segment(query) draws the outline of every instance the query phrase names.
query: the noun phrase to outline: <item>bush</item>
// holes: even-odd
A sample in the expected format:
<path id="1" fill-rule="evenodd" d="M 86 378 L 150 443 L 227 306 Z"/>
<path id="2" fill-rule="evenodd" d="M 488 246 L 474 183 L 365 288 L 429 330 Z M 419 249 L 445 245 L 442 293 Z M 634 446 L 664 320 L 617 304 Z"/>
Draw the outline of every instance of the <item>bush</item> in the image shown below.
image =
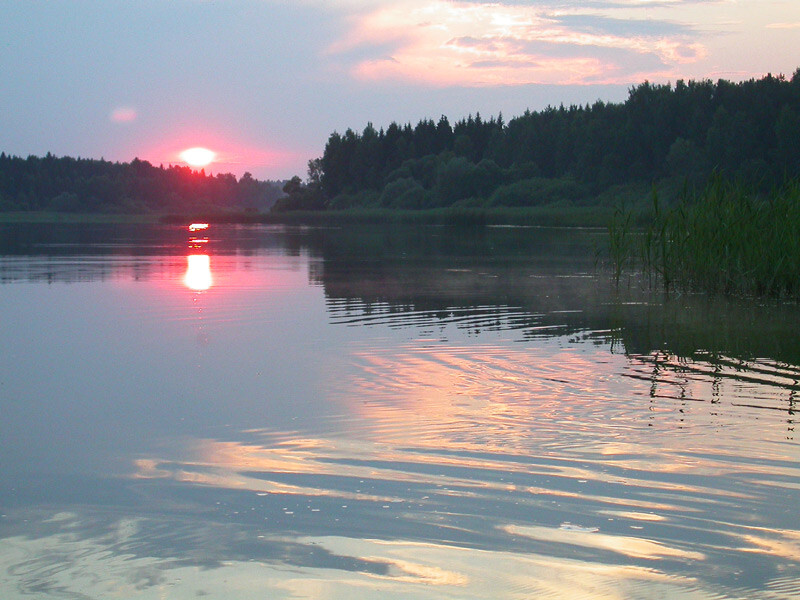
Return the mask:
<path id="1" fill-rule="evenodd" d="M 485 159 L 476 165 L 463 157 L 452 157 L 440 165 L 437 174 L 437 184 L 435 188 L 435 196 L 440 206 L 449 206 L 458 201 L 470 198 L 487 198 L 502 180 L 503 174 L 502 170 L 493 160 Z"/>
<path id="2" fill-rule="evenodd" d="M 332 210 L 345 210 L 353 208 L 376 208 L 380 206 L 380 197 L 378 192 L 374 190 L 363 190 L 357 193 L 343 193 L 338 195 L 329 201 L 328 208 Z"/>
<path id="3" fill-rule="evenodd" d="M 63 192 L 50 199 L 47 205 L 47 209 L 56 212 L 79 212 L 83 210 L 83 207 L 80 202 L 78 195 L 73 193 Z"/>
<path id="4" fill-rule="evenodd" d="M 491 196 L 488 203 L 492 206 L 504 206 L 509 207 L 532 206 L 566 202 L 570 203 L 579 202 L 588 197 L 589 193 L 586 187 L 572 180 L 562 179 L 530 178 L 497 188 Z"/>
<path id="5" fill-rule="evenodd" d="M 417 209 L 422 208 L 425 200 L 425 191 L 418 181 L 409 177 L 397 179 L 386 185 L 380 197 L 380 202 L 381 206 L 385 207 L 405 209 Z"/>
<path id="6" fill-rule="evenodd" d="M 0 212 L 7 212 L 20 210 L 20 207 L 16 203 L 12 201 L 8 198 L 0 195 Z"/>

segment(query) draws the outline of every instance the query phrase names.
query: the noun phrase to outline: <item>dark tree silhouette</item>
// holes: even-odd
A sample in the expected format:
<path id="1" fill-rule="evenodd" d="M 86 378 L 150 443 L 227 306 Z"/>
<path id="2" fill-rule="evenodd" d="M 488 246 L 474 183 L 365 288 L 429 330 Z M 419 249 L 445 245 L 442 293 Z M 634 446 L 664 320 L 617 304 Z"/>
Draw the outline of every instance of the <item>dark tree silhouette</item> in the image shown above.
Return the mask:
<path id="1" fill-rule="evenodd" d="M 281 195 L 281 183 L 255 180 L 250 173 L 246 173 L 239 179 L 228 173 L 214 176 L 182 166 L 156 167 L 145 161 L 135 159 L 129 163 L 113 163 L 108 161 L 66 157 L 58 158 L 49 153 L 43 157 L 29 156 L 25 158 L 7 155 L 3 151 L 0 155 L 0 211 L 19 210 L 23 211 L 106 212 L 128 213 L 233 210 L 268 210 Z"/>
<path id="2" fill-rule="evenodd" d="M 344 135 L 333 132 L 318 163 L 318 178 L 328 208 L 349 207 L 355 204 L 412 207 L 450 206 L 455 204 L 527 206 L 548 202 L 590 202 L 621 185 L 646 187 L 659 180 L 676 180 L 699 186 L 714 171 L 764 188 L 800 174 L 797 139 L 800 132 L 800 68 L 791 79 L 772 75 L 739 83 L 704 80 L 661 85 L 646 82 L 631 89 L 625 103 L 597 102 L 593 105 L 549 107 L 539 112 L 528 111 L 506 123 L 501 115 L 487 119 L 476 113 L 452 125 L 444 115 L 437 122 L 425 118 L 415 125 L 391 123 L 386 130 L 377 131 L 370 123 L 360 135 L 349 128 Z"/>

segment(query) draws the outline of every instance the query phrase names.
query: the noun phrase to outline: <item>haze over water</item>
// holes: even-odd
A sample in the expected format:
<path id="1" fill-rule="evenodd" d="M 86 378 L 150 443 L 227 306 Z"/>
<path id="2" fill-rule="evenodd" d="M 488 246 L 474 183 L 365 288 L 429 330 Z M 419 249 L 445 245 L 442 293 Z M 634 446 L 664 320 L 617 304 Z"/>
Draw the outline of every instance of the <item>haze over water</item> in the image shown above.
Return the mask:
<path id="1" fill-rule="evenodd" d="M 338 229 L 212 226 L 205 232 L 162 226 L 1 226 L 0 231 L 0 440 L 0 594 L 4 598 L 265 598 L 795 598 L 800 596 L 800 448 L 793 423 L 800 371 L 798 307 L 683 294 L 666 298 L 631 280 L 616 289 L 594 259 L 601 233 L 519 228 L 455 229 L 441 227 Z"/>

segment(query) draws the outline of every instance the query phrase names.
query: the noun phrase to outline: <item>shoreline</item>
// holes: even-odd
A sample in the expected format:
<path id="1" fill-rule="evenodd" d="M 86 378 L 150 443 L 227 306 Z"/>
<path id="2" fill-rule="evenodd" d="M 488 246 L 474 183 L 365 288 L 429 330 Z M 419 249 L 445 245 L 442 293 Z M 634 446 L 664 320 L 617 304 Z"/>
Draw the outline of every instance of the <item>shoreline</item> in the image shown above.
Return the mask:
<path id="1" fill-rule="evenodd" d="M 613 214 L 612 208 L 592 206 L 588 207 L 543 207 L 519 209 L 476 209 L 472 208 L 456 209 L 405 210 L 383 209 L 365 209 L 334 211 L 293 211 L 269 213 L 231 212 L 210 213 L 130 214 L 33 212 L 12 212 L 0 213 L 0 224 L 19 223 L 101 223 L 182 224 L 194 222 L 205 222 L 215 224 L 264 224 L 321 226 L 330 225 L 426 224 L 480 226 L 504 225 L 517 226 L 574 227 L 607 228 Z"/>

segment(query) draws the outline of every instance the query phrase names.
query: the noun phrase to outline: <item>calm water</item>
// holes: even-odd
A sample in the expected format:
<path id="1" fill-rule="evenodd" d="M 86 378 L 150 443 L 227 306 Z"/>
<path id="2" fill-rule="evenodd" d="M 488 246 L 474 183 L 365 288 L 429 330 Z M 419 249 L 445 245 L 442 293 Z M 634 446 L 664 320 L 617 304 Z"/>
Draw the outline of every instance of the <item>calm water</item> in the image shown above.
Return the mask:
<path id="1" fill-rule="evenodd" d="M 431 227 L 348 230 L 217 226 L 191 235 L 184 227 L 0 226 L 0 598 L 38 598 L 492 598 L 800 598 L 800 448 L 793 416 L 800 386 L 800 308 L 681 295 L 668 298 L 647 293 L 636 280 L 615 290 L 593 260 L 599 233 L 516 228 L 461 230 Z"/>

